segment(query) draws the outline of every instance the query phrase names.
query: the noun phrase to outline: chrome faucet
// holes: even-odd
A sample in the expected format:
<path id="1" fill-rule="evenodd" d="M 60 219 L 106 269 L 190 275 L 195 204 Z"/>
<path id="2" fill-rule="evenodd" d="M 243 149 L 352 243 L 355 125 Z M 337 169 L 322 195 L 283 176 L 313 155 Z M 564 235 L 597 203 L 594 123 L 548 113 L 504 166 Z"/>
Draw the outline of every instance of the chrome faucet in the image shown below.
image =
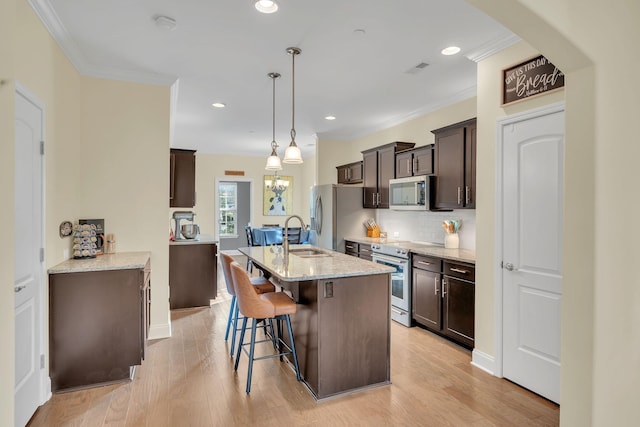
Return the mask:
<path id="1" fill-rule="evenodd" d="M 295 217 L 299 220 L 301 227 L 301 234 L 306 227 L 303 220 L 300 216 L 296 215 L 291 215 L 285 220 L 284 227 L 283 247 L 284 255 L 283 254 L 284 258 L 286 261 L 288 258 L 289 251 L 288 232 L 288 224 L 289 220 Z"/>

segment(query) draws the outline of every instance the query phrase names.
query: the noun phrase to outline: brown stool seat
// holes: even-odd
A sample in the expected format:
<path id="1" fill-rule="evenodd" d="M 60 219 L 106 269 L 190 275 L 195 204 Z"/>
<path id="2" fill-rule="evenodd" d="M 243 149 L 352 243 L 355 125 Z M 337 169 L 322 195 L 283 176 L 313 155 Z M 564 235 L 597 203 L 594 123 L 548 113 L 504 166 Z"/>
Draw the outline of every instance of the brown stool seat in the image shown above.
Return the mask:
<path id="1" fill-rule="evenodd" d="M 261 276 L 259 277 L 252 277 L 251 282 L 254 286 L 254 287 L 258 294 L 262 294 L 271 293 L 275 292 L 275 286 L 270 282 L 266 279 Z"/>
<path id="2" fill-rule="evenodd" d="M 260 299 L 267 302 L 273 306 L 274 312 L 267 317 L 274 317 L 287 314 L 295 314 L 297 310 L 297 305 L 291 299 L 288 295 L 282 292 L 273 292 L 268 294 L 260 295 Z"/>

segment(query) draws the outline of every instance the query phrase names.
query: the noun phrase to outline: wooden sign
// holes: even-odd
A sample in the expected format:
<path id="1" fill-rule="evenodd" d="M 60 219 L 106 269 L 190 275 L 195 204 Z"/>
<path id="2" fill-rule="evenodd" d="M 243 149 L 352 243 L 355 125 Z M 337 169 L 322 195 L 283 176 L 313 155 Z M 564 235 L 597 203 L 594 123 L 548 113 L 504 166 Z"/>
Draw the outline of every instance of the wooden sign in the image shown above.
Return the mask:
<path id="1" fill-rule="evenodd" d="M 225 175 L 228 176 L 244 176 L 246 172 L 242 171 L 230 170 L 225 170 Z"/>
<path id="2" fill-rule="evenodd" d="M 502 105 L 508 104 L 555 90 L 564 87 L 564 74 L 542 55 L 540 55 L 502 71 L 503 90 L 502 101 Z"/>

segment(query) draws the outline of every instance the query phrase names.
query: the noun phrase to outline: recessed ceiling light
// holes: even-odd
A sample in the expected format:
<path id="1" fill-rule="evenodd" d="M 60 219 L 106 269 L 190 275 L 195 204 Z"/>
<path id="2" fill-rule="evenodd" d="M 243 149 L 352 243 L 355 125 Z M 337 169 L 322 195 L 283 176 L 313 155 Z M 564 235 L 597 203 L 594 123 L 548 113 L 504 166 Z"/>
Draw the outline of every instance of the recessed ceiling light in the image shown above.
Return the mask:
<path id="1" fill-rule="evenodd" d="M 226 104 L 219 102 L 214 102 L 216 103 L 212 103 L 212 106 L 216 108 L 222 108 L 226 107 Z"/>
<path id="2" fill-rule="evenodd" d="M 335 120 L 336 118 L 335 116 L 329 115 L 325 117 L 325 119 L 331 121 L 331 120 Z"/>
<path id="3" fill-rule="evenodd" d="M 262 13 L 268 14 L 276 12 L 278 10 L 278 6 L 275 0 L 256 0 L 255 5 L 256 9 Z"/>
<path id="4" fill-rule="evenodd" d="M 446 48 L 445 48 L 440 52 L 444 55 L 450 56 L 448 55 L 454 55 L 460 52 L 461 49 L 459 47 L 455 46 L 450 46 Z"/>
<path id="5" fill-rule="evenodd" d="M 366 34 L 366 30 L 364 29 L 356 29 L 355 28 L 354 33 L 359 36 L 364 36 Z"/>

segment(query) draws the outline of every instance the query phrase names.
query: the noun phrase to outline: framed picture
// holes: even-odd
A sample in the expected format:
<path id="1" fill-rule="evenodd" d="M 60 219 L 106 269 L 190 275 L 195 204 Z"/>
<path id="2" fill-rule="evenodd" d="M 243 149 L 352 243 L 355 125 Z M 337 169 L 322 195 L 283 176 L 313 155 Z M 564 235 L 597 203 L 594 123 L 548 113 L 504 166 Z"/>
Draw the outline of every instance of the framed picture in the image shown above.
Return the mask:
<path id="1" fill-rule="evenodd" d="M 269 175 L 265 175 L 263 186 L 263 212 L 264 216 L 287 216 L 293 214 L 293 177 L 289 176 Z"/>
<path id="2" fill-rule="evenodd" d="M 536 96 L 558 90 L 564 87 L 564 74 L 543 55 L 540 55 L 502 70 L 502 106 L 534 96 Z"/>

